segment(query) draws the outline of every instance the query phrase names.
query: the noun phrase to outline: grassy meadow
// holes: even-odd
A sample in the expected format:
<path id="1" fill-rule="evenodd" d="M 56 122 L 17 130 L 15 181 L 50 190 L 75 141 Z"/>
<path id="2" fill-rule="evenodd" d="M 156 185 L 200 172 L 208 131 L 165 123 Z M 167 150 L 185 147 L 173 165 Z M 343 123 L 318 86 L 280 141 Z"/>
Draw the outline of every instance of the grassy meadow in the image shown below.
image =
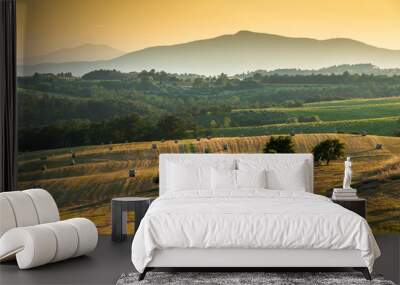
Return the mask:
<path id="1" fill-rule="evenodd" d="M 19 189 L 39 187 L 49 190 L 60 207 L 62 218 L 81 216 L 92 219 L 98 227 L 100 233 L 107 234 L 111 231 L 110 222 L 111 218 L 110 201 L 112 197 L 133 195 L 153 197 L 158 195 L 158 186 L 152 179 L 158 175 L 158 154 L 163 153 L 193 152 L 200 153 L 208 152 L 219 153 L 260 153 L 270 136 L 241 136 L 239 137 L 219 137 L 199 140 L 155 141 L 101 145 L 40 151 L 21 153 L 19 159 Z M 346 155 L 353 156 L 354 185 L 359 191 L 359 196 L 368 199 L 368 220 L 374 232 L 400 232 L 400 138 L 383 136 L 329 133 L 320 134 L 296 134 L 293 138 L 297 153 L 310 152 L 317 143 L 328 138 L 337 138 L 344 142 Z M 321 165 L 315 167 L 315 193 L 330 196 L 332 187 L 341 186 L 343 171 L 343 161 L 332 161 L 329 166 Z M 383 127 L 388 128 L 388 121 L 395 124 L 397 119 L 391 117 L 384 119 L 372 119 L 371 125 L 378 124 L 376 128 Z M 336 108 L 334 101 L 307 105 L 308 108 Z M 136 177 L 129 177 L 128 173 L 133 167 L 136 171 Z M 282 133 L 296 130 L 282 128 Z M 382 149 L 376 149 L 376 144 L 382 144 Z M 228 150 L 224 151 L 224 144 L 228 144 Z M 380 120 L 385 122 L 379 126 Z M 130 221 L 135 218 L 130 215 Z M 154 143 L 158 148 L 153 148 Z M 252 128 L 258 131 L 258 127 Z"/>

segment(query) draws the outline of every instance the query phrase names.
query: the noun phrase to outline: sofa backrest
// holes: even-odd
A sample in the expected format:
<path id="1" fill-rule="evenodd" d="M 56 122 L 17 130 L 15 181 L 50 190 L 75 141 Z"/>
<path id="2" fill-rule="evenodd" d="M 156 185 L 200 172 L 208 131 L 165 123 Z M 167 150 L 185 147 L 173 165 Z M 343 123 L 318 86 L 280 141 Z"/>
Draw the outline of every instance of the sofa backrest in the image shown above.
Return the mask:
<path id="1" fill-rule="evenodd" d="M 12 228 L 19 227 L 29 226 L 46 223 L 55 222 L 60 220 L 58 208 L 53 198 L 46 190 L 40 189 L 28 189 L 30 190 L 5 192 L 0 193 L 0 237 L 7 231 Z"/>
<path id="2" fill-rule="evenodd" d="M 235 169 L 239 169 L 238 165 L 245 163 L 254 164 L 261 164 L 266 168 L 270 167 L 273 168 L 279 167 L 281 171 L 289 174 L 292 170 L 291 165 L 299 163 L 304 163 L 305 176 L 304 178 L 307 182 L 305 191 L 313 193 L 313 154 L 160 154 L 159 159 L 159 195 L 164 194 L 167 190 L 167 186 L 168 176 L 167 171 L 168 167 L 168 163 L 172 162 L 175 163 L 183 163 L 188 166 L 193 165 L 211 165 L 209 166 L 226 164 L 229 169 L 233 164 Z"/>

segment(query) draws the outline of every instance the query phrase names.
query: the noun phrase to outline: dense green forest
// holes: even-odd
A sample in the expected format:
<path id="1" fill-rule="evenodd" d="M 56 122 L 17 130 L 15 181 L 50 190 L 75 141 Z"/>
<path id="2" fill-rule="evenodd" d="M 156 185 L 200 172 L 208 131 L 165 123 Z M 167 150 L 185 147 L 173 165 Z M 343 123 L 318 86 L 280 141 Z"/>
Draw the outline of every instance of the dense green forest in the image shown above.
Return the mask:
<path id="1" fill-rule="evenodd" d="M 339 74 L 274 74 L 252 73 L 243 78 L 229 77 L 224 74 L 214 77 L 208 77 L 191 74 L 171 74 L 154 70 L 128 73 L 124 73 L 114 70 L 96 70 L 79 77 L 74 77 L 69 73 L 55 74 L 36 74 L 32 76 L 18 78 L 20 140 L 20 151 L 117 142 L 184 138 L 223 133 L 223 129 L 229 134 L 242 129 L 258 126 L 287 124 L 289 131 L 291 124 L 313 124 L 327 121 L 389 117 L 399 116 L 399 102 L 384 101 L 381 105 L 369 102 L 362 111 L 353 106 L 337 116 L 334 109 L 328 110 L 323 105 L 316 109 L 313 103 L 343 100 L 349 102 L 358 98 L 380 98 L 400 96 L 400 76 L 353 74 L 346 72 Z M 390 135 L 394 135 L 397 131 L 391 131 Z"/>

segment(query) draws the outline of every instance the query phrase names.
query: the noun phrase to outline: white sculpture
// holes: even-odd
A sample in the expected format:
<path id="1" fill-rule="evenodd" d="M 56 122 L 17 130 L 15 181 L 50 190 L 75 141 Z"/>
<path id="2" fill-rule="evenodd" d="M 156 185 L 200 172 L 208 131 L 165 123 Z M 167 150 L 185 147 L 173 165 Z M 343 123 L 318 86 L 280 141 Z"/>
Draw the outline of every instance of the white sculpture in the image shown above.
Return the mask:
<path id="1" fill-rule="evenodd" d="M 353 189 L 351 188 L 352 172 L 352 164 L 350 156 L 349 158 L 348 156 L 344 164 L 345 165 L 344 176 L 343 185 L 343 189 Z"/>

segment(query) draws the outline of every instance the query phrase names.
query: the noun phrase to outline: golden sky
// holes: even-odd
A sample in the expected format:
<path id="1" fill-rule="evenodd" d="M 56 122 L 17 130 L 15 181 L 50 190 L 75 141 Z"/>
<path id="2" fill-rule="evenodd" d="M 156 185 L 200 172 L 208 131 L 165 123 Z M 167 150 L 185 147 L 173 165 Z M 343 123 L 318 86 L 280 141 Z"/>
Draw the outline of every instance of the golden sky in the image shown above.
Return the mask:
<path id="1" fill-rule="evenodd" d="M 155 45 L 166 45 L 213 37 L 218 35 L 235 33 L 240 30 L 245 30 L 289 36 L 322 39 L 341 37 L 356 39 L 375 46 L 400 50 L 400 0 L 17 0 L 17 45 L 19 57 L 44 54 L 57 49 L 77 46 L 85 43 L 104 44 L 126 51 L 132 51 Z"/>

